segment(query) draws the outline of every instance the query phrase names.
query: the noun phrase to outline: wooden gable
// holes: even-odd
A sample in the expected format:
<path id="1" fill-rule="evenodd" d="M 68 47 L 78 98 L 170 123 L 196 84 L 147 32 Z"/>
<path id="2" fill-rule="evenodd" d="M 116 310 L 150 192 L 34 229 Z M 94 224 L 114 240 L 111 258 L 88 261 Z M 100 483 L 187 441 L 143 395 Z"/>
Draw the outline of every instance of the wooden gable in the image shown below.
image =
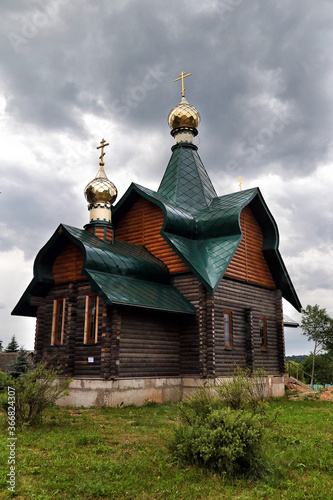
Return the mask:
<path id="1" fill-rule="evenodd" d="M 79 247 L 73 243 L 71 241 L 64 249 L 56 258 L 53 264 L 52 268 L 52 272 L 55 282 L 55 283 L 59 283 L 80 280 L 85 278 L 81 273 L 83 265 L 83 254 Z"/>
<path id="2" fill-rule="evenodd" d="M 237 278 L 248 282 L 273 288 L 277 288 L 264 256 L 262 249 L 263 245 L 263 236 L 261 228 L 250 207 L 246 206 L 242 211 L 240 217 L 241 228 L 243 237 L 237 250 L 227 269 L 225 275 L 231 277 Z"/>
<path id="3" fill-rule="evenodd" d="M 189 271 L 186 265 L 162 237 L 160 234 L 164 219 L 162 210 L 157 206 L 142 197 L 140 197 L 122 218 L 118 223 L 115 232 L 116 239 L 139 245 L 145 246 L 154 256 L 164 262 L 171 273 Z"/>

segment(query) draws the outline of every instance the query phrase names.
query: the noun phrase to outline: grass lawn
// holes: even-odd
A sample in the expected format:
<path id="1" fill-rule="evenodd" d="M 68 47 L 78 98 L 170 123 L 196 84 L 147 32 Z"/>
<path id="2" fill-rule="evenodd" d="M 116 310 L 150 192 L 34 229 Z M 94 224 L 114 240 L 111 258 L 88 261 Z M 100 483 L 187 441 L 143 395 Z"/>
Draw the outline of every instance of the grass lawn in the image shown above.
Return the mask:
<path id="1" fill-rule="evenodd" d="M 185 500 L 198 499 L 300 499 L 328 500 L 333 498 L 333 403 L 314 401 L 290 401 L 284 398 L 271 402 L 272 412 L 279 408 L 280 414 L 269 434 L 266 465 L 268 469 L 261 479 L 251 480 L 226 478 L 191 466 L 182 466 L 170 454 L 167 446 L 178 416 L 177 406 L 172 404 L 151 404 L 141 407 L 80 409 L 55 407 L 48 412 L 42 426 L 36 429 L 25 428 L 17 432 L 16 451 L 17 499 L 122 499 L 181 499 Z M 9 471 L 6 424 L 5 416 L 1 414 L 0 481 L 0 499 L 11 498 L 7 493 L 6 475 Z"/>

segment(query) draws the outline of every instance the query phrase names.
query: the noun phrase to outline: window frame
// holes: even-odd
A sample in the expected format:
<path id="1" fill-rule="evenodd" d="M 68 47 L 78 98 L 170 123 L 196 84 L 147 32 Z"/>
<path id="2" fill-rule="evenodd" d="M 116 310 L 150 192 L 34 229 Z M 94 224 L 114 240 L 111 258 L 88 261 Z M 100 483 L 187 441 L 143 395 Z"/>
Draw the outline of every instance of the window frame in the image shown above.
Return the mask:
<path id="1" fill-rule="evenodd" d="M 98 341 L 98 330 L 99 308 L 99 296 L 96 294 L 90 294 L 86 295 L 85 306 L 85 312 L 84 335 L 84 344 L 96 344 Z M 92 316 L 92 302 L 93 298 L 96 302 L 95 303 L 94 334 L 93 336 L 91 336 Z"/>
<path id="2" fill-rule="evenodd" d="M 223 329 L 224 343 L 224 348 L 229 349 L 233 348 L 233 328 L 232 311 L 229 309 L 223 309 Z M 226 336 L 225 327 L 226 325 L 225 320 L 225 316 L 226 314 L 229 318 L 229 342 L 227 345 L 226 340 Z"/>
<path id="3" fill-rule="evenodd" d="M 260 349 L 263 351 L 267 351 L 267 319 L 265 315 L 259 315 L 259 333 L 260 345 Z M 263 336 L 261 333 L 261 321 L 263 321 Z"/>
<path id="4" fill-rule="evenodd" d="M 65 324 L 66 302 L 66 298 L 53 299 L 53 313 L 52 322 L 51 341 L 51 345 L 63 345 L 64 341 L 64 328 Z M 59 328 L 59 323 L 61 320 L 60 339 L 58 338 Z M 60 314 L 61 311 L 61 316 Z"/>

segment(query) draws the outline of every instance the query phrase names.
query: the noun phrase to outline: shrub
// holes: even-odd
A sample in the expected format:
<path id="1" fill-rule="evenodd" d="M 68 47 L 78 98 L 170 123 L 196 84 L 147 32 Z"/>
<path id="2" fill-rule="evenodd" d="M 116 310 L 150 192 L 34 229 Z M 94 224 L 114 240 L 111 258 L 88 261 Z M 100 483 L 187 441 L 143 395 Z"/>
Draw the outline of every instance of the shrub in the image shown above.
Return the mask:
<path id="1" fill-rule="evenodd" d="M 214 471 L 227 473 L 231 475 L 243 474 L 250 471 L 253 473 L 259 470 L 264 429 L 260 417 L 249 411 L 239 410 L 233 410 L 229 408 L 214 409 L 204 420 L 198 418 L 190 425 L 179 426 L 175 431 L 175 437 L 174 448 L 178 456 L 182 461 L 206 467 Z"/>
<path id="2" fill-rule="evenodd" d="M 265 407 L 264 403 L 266 383 L 266 372 L 262 369 L 257 369 L 252 375 L 248 368 L 244 369 L 236 366 L 232 378 L 224 381 L 217 385 L 215 389 L 217 393 L 218 398 L 222 400 L 225 406 L 227 406 L 234 410 L 250 408 L 254 413 L 262 411 Z"/>
<path id="3" fill-rule="evenodd" d="M 269 425 L 267 411 L 268 407 L 264 399 L 266 381 L 264 370 L 259 370 L 250 377 L 250 372 L 236 367 L 232 379 L 221 382 L 218 386 L 208 385 L 199 389 L 185 401 L 178 405 L 181 412 L 180 424 L 175 429 L 174 437 L 171 447 L 173 451 L 183 462 L 200 465 L 215 471 L 227 473 L 233 475 L 249 473 L 257 474 L 263 470 L 263 445 L 265 434 L 265 428 Z"/>
<path id="4" fill-rule="evenodd" d="M 16 379 L 11 379 L 10 384 L 15 390 L 15 404 L 17 424 L 37 425 L 41 422 L 44 410 L 51 406 L 61 397 L 68 394 L 68 390 L 71 378 L 61 378 L 61 372 L 60 368 L 48 367 L 45 361 L 37 364 L 35 369 L 31 369 Z"/>
<path id="5" fill-rule="evenodd" d="M 7 394 L 7 390 L 8 384 L 9 386 L 11 382 L 11 378 L 7 373 L 0 371 L 0 393 L 4 393 L 5 391 Z"/>

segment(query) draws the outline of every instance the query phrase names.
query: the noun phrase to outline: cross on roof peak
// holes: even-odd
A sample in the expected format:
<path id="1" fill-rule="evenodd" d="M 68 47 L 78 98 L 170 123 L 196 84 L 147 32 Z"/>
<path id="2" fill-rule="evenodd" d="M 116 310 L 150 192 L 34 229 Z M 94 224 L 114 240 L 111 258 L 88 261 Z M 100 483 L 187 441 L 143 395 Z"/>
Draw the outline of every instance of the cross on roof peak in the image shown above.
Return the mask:
<path id="1" fill-rule="evenodd" d="M 108 146 L 110 144 L 105 142 L 104 138 L 103 138 L 100 146 L 96 147 L 96 149 L 101 149 L 101 156 L 99 157 L 101 161 L 100 160 L 100 165 L 102 166 L 104 165 L 103 158 L 105 154 L 104 151 L 104 147 Z"/>
<path id="2" fill-rule="evenodd" d="M 182 88 L 181 93 L 184 98 L 185 96 L 185 92 L 186 88 L 184 86 L 184 78 L 185 78 L 192 75 L 192 73 L 185 74 L 185 73 L 183 70 L 180 74 L 180 77 L 175 79 L 174 82 L 181 80 L 182 82 Z"/>

